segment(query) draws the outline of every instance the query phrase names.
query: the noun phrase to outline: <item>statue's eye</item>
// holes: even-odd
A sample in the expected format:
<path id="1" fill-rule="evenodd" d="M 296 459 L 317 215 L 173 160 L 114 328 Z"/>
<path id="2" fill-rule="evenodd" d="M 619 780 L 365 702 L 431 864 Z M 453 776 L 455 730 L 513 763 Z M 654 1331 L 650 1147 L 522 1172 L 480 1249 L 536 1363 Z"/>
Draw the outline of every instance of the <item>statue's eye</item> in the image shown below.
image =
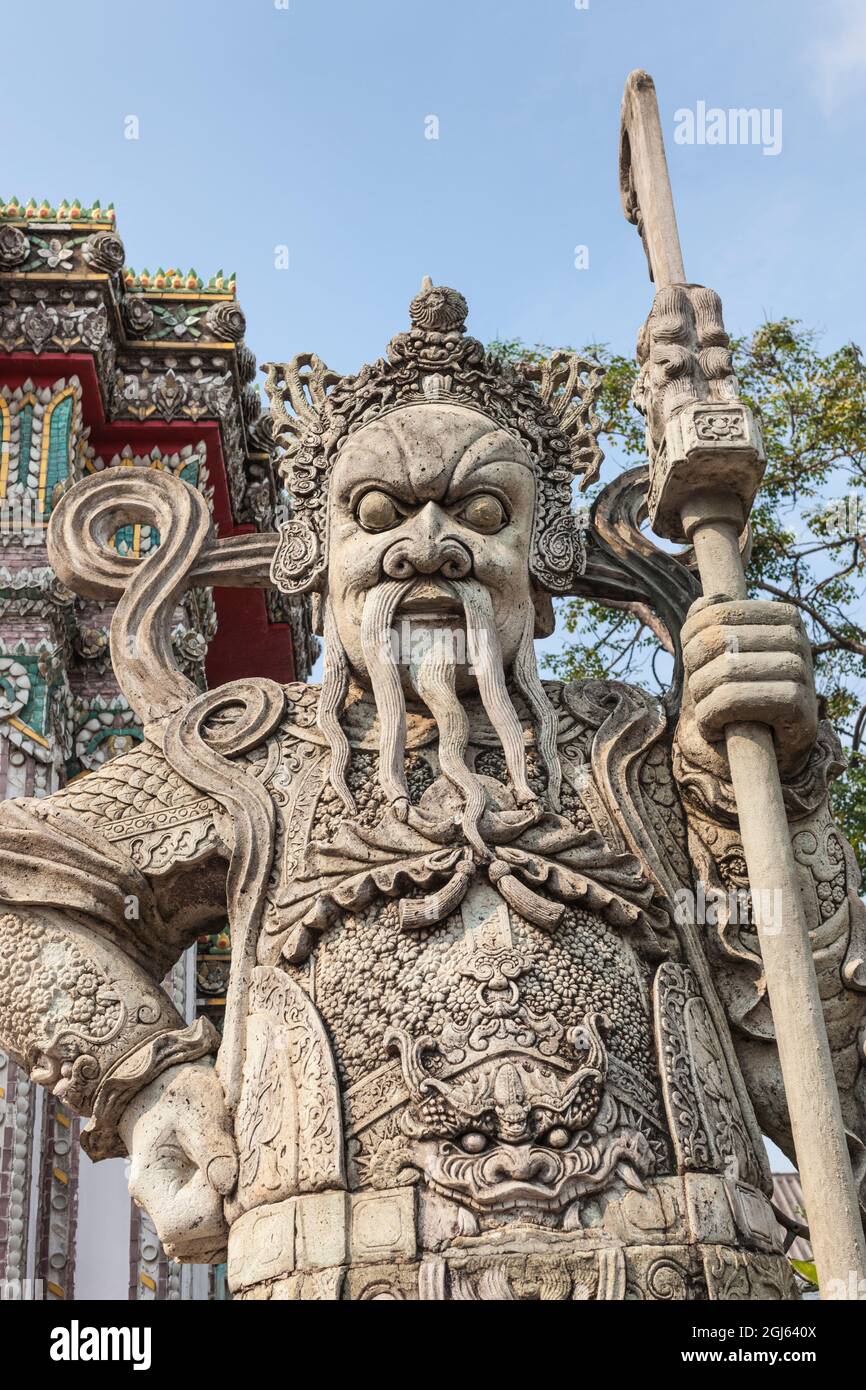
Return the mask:
<path id="1" fill-rule="evenodd" d="M 389 529 L 398 523 L 401 515 L 393 499 L 387 494 L 378 490 L 371 490 L 363 495 L 358 505 L 356 514 L 359 523 L 365 530 L 378 531 Z"/>
<path id="2" fill-rule="evenodd" d="M 466 1152 L 472 1154 L 482 1153 L 486 1148 L 488 1141 L 486 1136 L 479 1132 L 468 1132 L 461 1137 L 459 1142 L 462 1149 Z"/>
<path id="3" fill-rule="evenodd" d="M 546 1139 L 547 1145 L 555 1149 L 561 1149 L 566 1147 L 569 1142 L 571 1137 L 568 1131 L 562 1127 L 556 1127 L 548 1132 Z"/>
<path id="4" fill-rule="evenodd" d="M 485 533 L 494 533 L 504 526 L 508 518 L 503 504 L 493 494 L 477 494 L 468 501 L 459 514 L 459 518 L 472 528 Z"/>

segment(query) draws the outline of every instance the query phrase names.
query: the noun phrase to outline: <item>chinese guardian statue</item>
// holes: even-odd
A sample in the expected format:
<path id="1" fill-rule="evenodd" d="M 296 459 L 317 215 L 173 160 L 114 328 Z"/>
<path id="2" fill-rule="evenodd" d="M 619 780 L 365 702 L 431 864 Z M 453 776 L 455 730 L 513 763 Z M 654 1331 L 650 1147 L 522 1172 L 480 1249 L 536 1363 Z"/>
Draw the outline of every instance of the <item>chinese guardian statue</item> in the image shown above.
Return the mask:
<path id="1" fill-rule="evenodd" d="M 598 477 L 597 367 L 569 352 L 523 370 L 503 364 L 466 333 L 464 297 L 426 280 L 385 357 L 342 379 L 312 355 L 268 368 L 272 426 L 293 508 L 279 535 L 216 540 L 204 499 L 167 473 L 117 482 L 99 473 L 66 493 L 52 519 L 52 560 L 63 582 L 95 597 L 119 599 L 111 635 L 115 673 L 145 727 L 144 743 L 54 796 L 0 807 L 0 1044 L 88 1121 L 83 1143 L 93 1158 L 129 1154 L 131 1190 L 176 1260 L 227 1263 L 235 1299 L 408 1300 L 783 1299 L 797 1296 L 772 1210 L 762 1132 L 793 1153 L 759 949 L 747 910 L 748 888 L 722 735 L 731 721 L 759 719 L 773 731 L 855 1178 L 864 1179 L 864 915 L 853 854 L 828 813 L 827 783 L 842 770 L 836 739 L 818 718 L 808 641 L 791 606 L 701 594 L 688 555 L 657 550 L 642 532 L 648 473 L 635 469 L 604 489 L 581 518 L 571 490 Z M 177 597 L 192 584 L 259 584 L 309 596 L 326 649 L 321 687 L 250 679 L 200 694 L 173 663 L 169 634 Z M 554 597 L 641 603 L 675 655 L 665 701 L 616 680 L 541 681 L 533 641 L 552 632 Z M 641 338 L 639 396 L 652 441 L 678 408 L 683 365 L 700 380 L 733 380 L 717 300 L 707 291 L 698 330 L 713 349 L 659 353 L 691 302 L 661 290 Z M 224 1032 L 180 1018 L 159 982 L 197 935 L 229 921 L 233 953 Z M 156 526 L 161 546 L 139 563 L 112 550 L 110 536 L 131 519 Z M 699 890 L 716 911 L 683 910 Z"/>

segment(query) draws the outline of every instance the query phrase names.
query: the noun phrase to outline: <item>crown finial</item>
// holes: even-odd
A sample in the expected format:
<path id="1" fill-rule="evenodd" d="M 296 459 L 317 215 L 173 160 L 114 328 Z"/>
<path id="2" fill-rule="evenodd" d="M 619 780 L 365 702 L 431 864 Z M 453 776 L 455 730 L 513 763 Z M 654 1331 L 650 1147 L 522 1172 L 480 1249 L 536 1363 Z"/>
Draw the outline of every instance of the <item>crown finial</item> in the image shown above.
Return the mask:
<path id="1" fill-rule="evenodd" d="M 409 312 L 411 321 L 414 327 L 424 330 L 445 333 L 457 331 L 462 332 L 468 312 L 468 306 L 464 297 L 455 289 L 445 286 L 434 286 L 429 276 L 423 278 L 421 291 L 411 301 Z"/>

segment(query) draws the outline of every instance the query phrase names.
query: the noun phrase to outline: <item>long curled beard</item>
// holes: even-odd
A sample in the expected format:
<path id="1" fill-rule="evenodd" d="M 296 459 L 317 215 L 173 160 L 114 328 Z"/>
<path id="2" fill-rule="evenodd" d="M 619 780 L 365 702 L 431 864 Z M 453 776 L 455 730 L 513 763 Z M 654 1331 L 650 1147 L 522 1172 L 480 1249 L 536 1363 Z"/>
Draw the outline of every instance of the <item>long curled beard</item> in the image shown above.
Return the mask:
<path id="1" fill-rule="evenodd" d="M 414 624 L 406 667 L 411 685 L 435 719 L 439 735 L 438 754 L 441 771 L 458 793 L 463 803 L 462 827 L 465 840 L 482 858 L 487 852 L 479 829 L 487 798 L 483 784 L 466 762 L 470 724 L 457 690 L 457 675 L 468 659 L 484 709 L 501 743 L 517 806 L 528 806 L 538 799 L 528 783 L 525 741 L 522 726 L 509 694 L 490 594 L 484 586 L 473 580 L 453 580 L 446 586 L 463 606 L 466 636 L 452 628 Z M 402 820 L 410 819 L 411 807 L 405 768 L 406 702 L 391 628 L 399 605 L 416 583 L 412 580 L 382 582 L 367 593 L 361 625 L 361 644 L 379 719 L 379 782 L 393 811 Z M 326 610 L 326 658 L 318 725 L 332 749 L 330 781 L 350 811 L 355 809 L 345 778 L 350 748 L 338 718 L 348 689 L 348 663 L 339 639 L 329 601 Z M 561 772 L 556 746 L 556 717 L 538 676 L 533 639 L 533 614 L 530 608 L 513 672 L 515 683 L 527 702 L 535 725 L 539 750 L 548 775 L 547 800 L 552 810 L 558 810 Z"/>

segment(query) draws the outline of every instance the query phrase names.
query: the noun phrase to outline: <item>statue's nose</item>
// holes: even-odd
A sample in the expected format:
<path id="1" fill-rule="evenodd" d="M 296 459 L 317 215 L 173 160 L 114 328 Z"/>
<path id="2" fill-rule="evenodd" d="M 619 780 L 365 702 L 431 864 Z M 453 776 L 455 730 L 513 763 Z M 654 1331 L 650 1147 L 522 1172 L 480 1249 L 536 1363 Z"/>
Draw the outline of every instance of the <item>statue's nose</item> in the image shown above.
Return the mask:
<path id="1" fill-rule="evenodd" d="M 384 571 L 389 578 L 401 580 L 418 575 L 440 574 L 447 579 L 463 579 L 471 573 L 472 557 L 464 545 L 454 537 L 447 534 L 448 517 L 434 502 L 428 502 L 401 530 L 401 535 L 386 552 L 382 562 Z"/>
<path id="2" fill-rule="evenodd" d="M 533 1149 L 529 1144 L 517 1146 L 504 1146 L 497 1151 L 487 1166 L 487 1175 L 490 1181 L 507 1181 L 511 1180 L 528 1181 L 541 1176 L 545 1166 L 544 1156 Z"/>

